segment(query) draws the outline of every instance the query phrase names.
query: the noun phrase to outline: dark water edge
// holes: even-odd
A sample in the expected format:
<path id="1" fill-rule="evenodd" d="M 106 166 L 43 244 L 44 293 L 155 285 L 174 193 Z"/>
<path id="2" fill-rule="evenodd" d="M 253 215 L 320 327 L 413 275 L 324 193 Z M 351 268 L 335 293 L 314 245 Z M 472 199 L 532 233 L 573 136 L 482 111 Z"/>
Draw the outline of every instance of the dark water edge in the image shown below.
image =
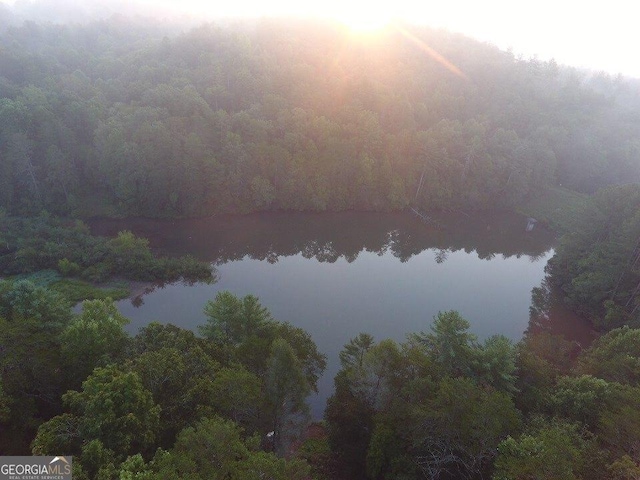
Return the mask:
<path id="1" fill-rule="evenodd" d="M 186 285 L 179 283 L 166 285 L 138 298 L 137 302 L 126 300 L 118 303 L 123 314 L 132 320 L 129 328 L 132 333 L 154 320 L 194 329 L 205 321 L 203 307 L 218 291 L 228 290 L 238 295 L 255 294 L 277 319 L 289 322 L 308 331 L 328 360 L 328 368 L 319 384 L 319 394 L 311 400 L 314 419 L 321 418 L 326 399 L 333 391 L 333 378 L 339 367 L 338 354 L 345 343 L 362 331 L 370 333 L 378 340 L 389 338 L 402 342 L 409 333 L 428 330 L 434 315 L 441 311 L 455 309 L 471 322 L 471 331 L 481 340 L 493 334 L 502 334 L 517 342 L 528 329 L 545 329 L 585 345 L 592 336 L 589 326 L 556 301 L 552 316 L 530 325 L 531 290 L 543 283 L 545 262 L 553 255 L 554 233 L 540 226 L 526 233 L 526 218 L 516 214 L 435 214 L 433 224 L 425 224 L 409 213 L 269 213 L 169 221 L 142 219 L 112 220 L 91 220 L 89 224 L 94 234 L 113 235 L 125 229 L 147 238 L 154 249 L 168 255 L 190 254 L 216 266 L 220 280 L 214 285 Z"/>
<path id="2" fill-rule="evenodd" d="M 280 255 L 288 256 L 300 253 L 325 261 L 332 261 L 341 256 L 353 260 L 363 250 L 381 253 L 391 248 L 393 254 L 403 260 L 428 249 L 477 251 L 479 258 L 489 258 L 493 255 L 516 256 L 526 255 L 535 257 L 549 250 L 555 241 L 555 233 L 539 225 L 531 232 L 526 232 L 527 218 L 515 213 L 475 214 L 430 213 L 434 222 L 426 224 L 408 212 L 379 213 L 346 211 L 335 213 L 306 213 L 272 212 L 241 215 L 223 215 L 199 219 L 166 220 L 141 218 L 119 219 L 92 219 L 87 222 L 95 235 L 115 236 L 121 230 L 129 230 L 150 240 L 152 247 L 168 255 L 191 254 L 200 259 L 218 264 L 243 258 L 248 255 L 252 258 L 274 261 Z"/>

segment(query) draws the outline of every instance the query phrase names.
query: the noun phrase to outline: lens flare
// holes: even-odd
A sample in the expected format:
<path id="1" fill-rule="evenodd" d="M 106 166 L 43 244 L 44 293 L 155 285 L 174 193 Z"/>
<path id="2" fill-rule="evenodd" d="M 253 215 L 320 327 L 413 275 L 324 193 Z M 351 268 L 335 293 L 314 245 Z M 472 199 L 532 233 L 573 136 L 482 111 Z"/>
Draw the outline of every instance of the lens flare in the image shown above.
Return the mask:
<path id="1" fill-rule="evenodd" d="M 365 2 L 350 2 L 340 6 L 334 13 L 335 18 L 353 31 L 360 32 L 372 32 L 383 29 L 389 25 L 393 19 L 393 15 L 388 9 L 381 6 Z"/>

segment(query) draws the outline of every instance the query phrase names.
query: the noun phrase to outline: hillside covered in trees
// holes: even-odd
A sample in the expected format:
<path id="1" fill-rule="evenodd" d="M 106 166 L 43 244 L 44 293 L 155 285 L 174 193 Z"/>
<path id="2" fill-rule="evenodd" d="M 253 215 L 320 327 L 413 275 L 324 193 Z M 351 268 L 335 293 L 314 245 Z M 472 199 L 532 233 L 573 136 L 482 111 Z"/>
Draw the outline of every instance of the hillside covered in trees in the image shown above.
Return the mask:
<path id="1" fill-rule="evenodd" d="M 547 62 L 519 59 L 508 53 L 459 35 L 423 27 L 397 26 L 375 37 L 360 37 L 333 23 L 265 20 L 239 24 L 206 25 L 177 35 L 152 24 L 117 17 L 85 26 L 46 25 L 29 22 L 19 26 L 0 25 L 0 206 L 10 213 L 25 214 L 46 210 L 62 215 L 192 216 L 273 209 L 316 210 L 401 209 L 411 202 L 428 209 L 448 208 L 479 209 L 511 208 L 553 184 L 590 193 L 602 186 L 640 179 L 638 85 L 620 77 L 586 73 Z M 452 65 L 436 60 L 435 51 Z"/>
<path id="2" fill-rule="evenodd" d="M 640 101 L 637 81 L 580 71 L 548 62 L 522 59 L 457 34 L 399 24 L 376 37 L 358 36 L 333 23 L 268 20 L 207 25 L 186 31 L 118 16 L 84 25 L 16 24 L 8 10 L 0 7 L 0 275 L 13 277 L 0 280 L 0 454 L 73 454 L 75 479 L 339 479 L 455 478 L 628 480 L 640 478 L 640 329 L 640 228 Z M 517 345 L 500 335 L 478 341 L 462 316 L 453 310 L 437 315 L 430 330 L 411 335 L 402 343 L 361 334 L 345 345 L 325 417 L 326 438 L 299 446 L 308 418 L 307 396 L 314 390 L 327 362 L 307 332 L 277 320 L 251 295 L 241 298 L 224 291 L 206 304 L 198 333 L 169 324 L 180 319 L 162 318 L 130 336 L 123 327 L 128 323 L 110 299 L 92 299 L 73 312 L 59 276 L 99 283 L 114 276 L 137 280 L 214 279 L 210 266 L 189 258 L 173 259 L 154 257 L 147 242 L 125 231 L 112 239 L 91 236 L 83 223 L 53 218 L 43 211 L 70 218 L 93 216 L 187 217 L 268 210 L 395 210 L 412 204 L 425 209 L 512 209 L 558 186 L 591 195 L 577 211 L 548 266 L 549 281 L 533 292 L 532 327 L 543 317 L 549 288 L 559 287 L 571 306 L 606 334 L 585 348 L 531 327 Z M 363 245 L 381 249 L 386 239 L 367 236 L 365 240 L 307 252 L 320 258 L 355 257 Z M 398 258 L 410 258 L 417 250 L 410 236 L 395 238 Z M 56 277 L 45 286 L 15 276 L 46 269 Z M 272 236 L 265 257 L 298 250 Z M 480 254 L 489 255 L 502 244 L 500 233 Z M 231 243 L 221 246 L 229 259 L 241 256 Z M 455 248 L 466 248 L 463 229 Z"/>
<path id="3" fill-rule="evenodd" d="M 625 325 L 640 327 L 640 184 L 630 184 L 603 189 L 591 197 L 577 216 L 574 227 L 563 236 L 554 256 L 546 267 L 550 280 L 561 288 L 571 308 L 588 318 L 599 329 L 605 331 Z"/>

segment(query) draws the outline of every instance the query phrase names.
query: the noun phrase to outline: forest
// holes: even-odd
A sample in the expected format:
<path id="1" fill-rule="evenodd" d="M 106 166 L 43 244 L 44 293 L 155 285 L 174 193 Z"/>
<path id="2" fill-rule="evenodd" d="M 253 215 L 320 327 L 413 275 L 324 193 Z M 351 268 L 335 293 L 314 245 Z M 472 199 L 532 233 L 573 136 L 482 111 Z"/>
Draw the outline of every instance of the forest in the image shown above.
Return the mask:
<path id="1" fill-rule="evenodd" d="M 250 22 L 223 22 L 182 30 L 121 16 L 86 24 L 17 23 L 1 8 L 0 12 L 0 455 L 72 455 L 75 479 L 125 480 L 487 479 L 630 480 L 640 478 L 640 142 L 639 81 L 516 56 L 458 34 L 402 24 L 375 38 L 358 37 L 337 23 L 263 19 Z M 119 283 L 97 292 L 94 287 L 120 280 L 147 282 L 216 281 L 214 267 L 190 257 L 166 258 L 151 250 L 148 241 L 125 230 L 111 237 L 94 236 L 80 218 L 137 216 L 170 219 L 267 211 L 391 211 L 414 207 L 429 211 L 521 211 L 561 190 L 577 194 L 576 209 L 552 204 L 550 223 L 561 236 L 542 286 L 532 291 L 531 326 L 517 344 L 498 334 L 481 341 L 470 332 L 470 320 L 453 310 L 438 313 L 428 330 L 411 334 L 401 343 L 363 333 L 347 342 L 339 356 L 341 367 L 317 437 L 308 437 L 309 399 L 328 361 L 306 331 L 274 318 L 255 296 L 220 292 L 203 307 L 202 323 L 196 332 L 177 327 L 181 318 L 161 318 L 132 335 L 112 299 L 123 293 Z M 598 331 L 599 337 L 587 347 L 544 332 L 545 305 L 553 288 Z M 334 262 L 336 250 L 352 260 L 362 248 L 383 249 L 382 234 L 309 254 Z M 397 258 L 407 259 L 419 251 L 411 230 L 392 245 Z M 273 240 L 264 255 L 286 255 L 300 247 Z M 506 251 L 498 235 L 480 254 Z M 232 242 L 222 246 L 228 259 L 240 256 Z M 454 248 L 468 248 L 462 229 Z"/>
<path id="2" fill-rule="evenodd" d="M 637 81 L 560 66 L 552 61 L 526 60 L 463 36 L 425 27 L 402 26 L 369 40 L 354 36 L 344 27 L 328 22 L 293 22 L 271 19 L 235 24 L 209 24 L 174 35 L 159 26 L 116 16 L 87 26 L 26 23 L 0 28 L 0 206 L 11 214 L 35 214 L 44 209 L 55 214 L 86 217 L 95 215 L 177 217 L 276 209 L 325 211 L 402 209 L 410 204 L 429 209 L 509 209 L 555 185 L 590 193 L 603 186 L 640 180 Z M 436 50 L 457 68 L 450 70 L 426 51 Z"/>
<path id="3" fill-rule="evenodd" d="M 0 374 L 0 449 L 4 454 L 73 455 L 74 479 L 274 479 L 387 479 L 410 478 L 443 479 L 634 479 L 640 474 L 637 459 L 640 434 L 639 331 L 626 326 L 609 331 L 584 350 L 558 336 L 530 329 L 517 345 L 499 334 L 480 342 L 469 331 L 470 322 L 454 311 L 438 313 L 429 331 L 410 334 L 405 342 L 377 341 L 365 332 L 352 339 L 340 353 L 341 369 L 335 377 L 335 392 L 327 404 L 324 428 L 328 434 L 299 443 L 309 419 L 306 400 L 324 369 L 326 360 L 306 331 L 275 320 L 254 296 L 238 297 L 223 291 L 203 307 L 203 322 L 196 333 L 170 324 L 151 323 L 132 337 L 123 329 L 128 322 L 109 299 L 85 300 L 79 313 L 72 313 L 66 300 L 56 292 L 23 280 L 0 282 Z"/>

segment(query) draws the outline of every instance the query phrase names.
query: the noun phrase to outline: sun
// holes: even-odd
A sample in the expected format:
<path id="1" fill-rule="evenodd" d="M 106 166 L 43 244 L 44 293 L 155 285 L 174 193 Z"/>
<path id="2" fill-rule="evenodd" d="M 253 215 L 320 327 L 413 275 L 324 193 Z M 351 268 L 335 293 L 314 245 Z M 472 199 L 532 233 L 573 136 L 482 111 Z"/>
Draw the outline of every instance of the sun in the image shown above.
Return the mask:
<path id="1" fill-rule="evenodd" d="M 393 21 L 393 16 L 391 12 L 381 6 L 366 2 L 354 2 L 346 3 L 335 11 L 335 17 L 342 23 L 350 29 L 356 32 L 366 33 L 381 30 L 388 26 Z"/>

